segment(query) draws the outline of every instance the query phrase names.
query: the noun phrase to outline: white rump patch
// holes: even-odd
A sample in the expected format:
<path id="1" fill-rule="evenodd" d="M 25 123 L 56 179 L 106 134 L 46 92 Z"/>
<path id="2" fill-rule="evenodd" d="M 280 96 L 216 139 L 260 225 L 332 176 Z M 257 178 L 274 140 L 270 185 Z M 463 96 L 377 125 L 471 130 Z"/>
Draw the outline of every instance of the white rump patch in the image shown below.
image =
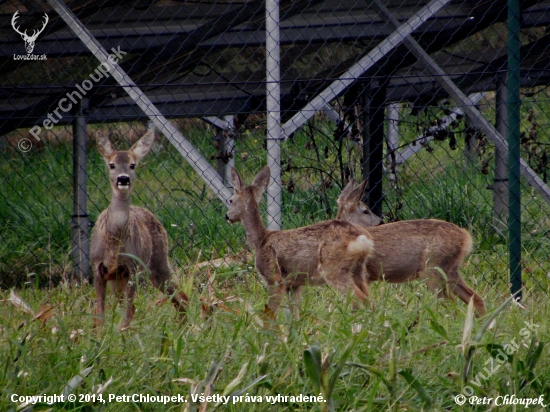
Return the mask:
<path id="1" fill-rule="evenodd" d="M 370 253 L 373 251 L 374 247 L 373 241 L 364 235 L 359 235 L 355 240 L 351 241 L 348 245 L 348 251 L 351 253 L 360 253 L 365 252 Z"/>

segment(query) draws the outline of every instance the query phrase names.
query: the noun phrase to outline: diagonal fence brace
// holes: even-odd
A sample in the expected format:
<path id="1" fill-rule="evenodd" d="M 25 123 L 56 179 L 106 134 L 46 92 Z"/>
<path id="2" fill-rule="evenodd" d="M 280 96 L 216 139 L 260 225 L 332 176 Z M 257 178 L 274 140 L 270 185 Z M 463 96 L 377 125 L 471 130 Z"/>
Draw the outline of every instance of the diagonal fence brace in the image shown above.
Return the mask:
<path id="1" fill-rule="evenodd" d="M 508 145 L 506 141 L 477 109 L 473 103 L 457 86 L 448 75 L 411 36 L 406 36 L 404 43 L 411 51 L 431 72 L 445 90 L 456 102 L 470 119 L 476 128 L 480 130 L 500 149 L 504 151 L 508 151 Z M 520 166 L 521 174 L 527 181 L 547 203 L 550 203 L 550 189 L 531 167 L 527 163 L 524 159 L 520 158 Z M 374 3 L 388 20 L 396 26 L 398 25 L 398 21 L 381 2 L 380 0 L 374 0 Z"/>

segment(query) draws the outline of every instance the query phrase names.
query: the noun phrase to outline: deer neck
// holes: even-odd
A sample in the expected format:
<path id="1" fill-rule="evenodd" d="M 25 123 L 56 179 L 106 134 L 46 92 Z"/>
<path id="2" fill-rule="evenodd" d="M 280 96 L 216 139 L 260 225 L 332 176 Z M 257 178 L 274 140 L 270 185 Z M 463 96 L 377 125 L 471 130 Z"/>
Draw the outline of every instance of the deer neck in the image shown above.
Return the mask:
<path id="1" fill-rule="evenodd" d="M 122 194 L 113 192 L 112 195 L 110 204 L 108 208 L 107 219 L 107 230 L 114 235 L 121 234 L 126 227 L 128 221 L 131 202 L 130 195 L 122 195 Z"/>
<path id="2" fill-rule="evenodd" d="M 259 247 L 261 242 L 268 232 L 264 226 L 260 215 L 258 206 L 255 200 L 250 200 L 245 207 L 245 215 L 243 221 L 247 237 L 247 240 L 250 246 L 255 250 Z"/>

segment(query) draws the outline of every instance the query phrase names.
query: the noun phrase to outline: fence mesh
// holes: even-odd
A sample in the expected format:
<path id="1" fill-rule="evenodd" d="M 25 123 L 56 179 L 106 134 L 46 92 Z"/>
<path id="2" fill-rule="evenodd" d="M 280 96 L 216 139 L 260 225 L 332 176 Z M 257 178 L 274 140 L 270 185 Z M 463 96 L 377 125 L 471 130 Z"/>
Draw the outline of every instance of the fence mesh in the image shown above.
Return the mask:
<path id="1" fill-rule="evenodd" d="M 494 170 L 498 154 L 493 141 L 464 114 L 464 107 L 448 96 L 438 77 L 401 42 L 372 61 L 375 51 L 396 29 L 371 1 L 279 1 L 281 122 L 293 131 L 281 143 L 282 227 L 293 228 L 336 217 L 336 198 L 350 177 L 360 180 L 370 177 L 365 199 L 386 222 L 426 218 L 445 219 L 471 231 L 474 241 L 469 281 L 482 291 L 496 288 L 502 295 L 508 291 L 508 257 L 507 206 L 506 178 Z M 49 3 L 11 0 L 0 5 L 2 47 L 0 65 L 0 183 L 0 288 L 28 283 L 53 284 L 70 277 L 74 267 L 71 218 L 75 213 L 73 202 L 73 140 L 77 120 L 86 122 L 85 166 L 87 213 L 92 223 L 109 204 L 110 194 L 106 167 L 94 144 L 97 131 L 105 132 L 117 148 L 126 150 L 153 124 L 108 71 L 66 25 Z M 266 162 L 266 38 L 264 1 L 219 1 L 67 2 L 67 6 L 158 109 L 222 176 L 227 176 L 227 166 L 234 165 L 249 182 Z M 168 230 L 172 265 L 181 277 L 195 263 L 222 258 L 248 260 L 244 229 L 225 222 L 226 207 L 168 138 L 157 132 L 157 145 L 138 168 L 139 182 L 133 194 L 133 203 L 150 209 Z M 412 32 L 412 36 L 497 130 L 506 130 L 506 116 L 497 125 L 497 108 L 503 104 L 507 64 L 506 4 L 499 1 L 480 2 L 452 0 Z M 522 1 L 521 6 L 521 156 L 546 185 L 548 180 L 549 118 L 548 1 Z M 550 207 L 539 192 L 522 180 L 521 199 L 523 278 L 526 289 L 548 292 Z M 419 16 L 427 1 L 384 1 L 384 5 L 401 25 Z M 311 111 L 305 106 L 322 93 L 332 96 Z M 333 97 L 329 92 L 344 81 L 350 83 Z M 301 114 L 308 119 L 296 129 L 292 122 Z"/>

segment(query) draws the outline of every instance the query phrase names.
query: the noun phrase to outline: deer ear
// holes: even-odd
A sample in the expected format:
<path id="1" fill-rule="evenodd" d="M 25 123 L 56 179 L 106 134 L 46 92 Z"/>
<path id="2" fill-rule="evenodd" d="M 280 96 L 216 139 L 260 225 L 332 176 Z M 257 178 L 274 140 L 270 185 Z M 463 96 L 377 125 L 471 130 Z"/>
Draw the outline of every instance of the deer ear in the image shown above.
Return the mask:
<path id="1" fill-rule="evenodd" d="M 155 141 L 155 135 L 153 130 L 148 130 L 146 134 L 145 134 L 131 147 L 130 151 L 139 159 L 141 159 L 147 155 L 151 149 Z"/>
<path id="2" fill-rule="evenodd" d="M 346 200 L 346 199 L 353 190 L 353 189 L 355 185 L 355 181 L 354 179 L 350 177 L 350 179 L 348 183 L 343 189 L 341 193 L 338 198 L 337 202 L 340 202 Z"/>
<path id="3" fill-rule="evenodd" d="M 255 198 L 257 203 L 260 203 L 263 194 L 266 190 L 269 184 L 271 177 L 270 170 L 268 166 L 264 166 L 254 179 L 251 185 L 253 187 Z"/>
<path id="4" fill-rule="evenodd" d="M 264 166 L 256 176 L 251 184 L 262 191 L 260 192 L 262 193 L 266 190 L 268 185 L 271 178 L 271 175 L 270 170 L 268 166 Z"/>
<path id="5" fill-rule="evenodd" d="M 231 167 L 230 169 L 231 175 L 231 182 L 235 192 L 242 192 L 244 188 L 244 183 L 241 177 L 235 168 Z"/>
<path id="6" fill-rule="evenodd" d="M 96 134 L 96 141 L 98 150 L 101 155 L 106 159 L 110 158 L 113 154 L 115 152 L 115 148 L 114 147 L 108 138 L 103 132 L 99 131 Z"/>
<path id="7" fill-rule="evenodd" d="M 353 202 L 360 202 L 368 182 L 367 180 L 362 181 L 357 187 L 350 192 L 348 196 L 348 199 Z"/>

